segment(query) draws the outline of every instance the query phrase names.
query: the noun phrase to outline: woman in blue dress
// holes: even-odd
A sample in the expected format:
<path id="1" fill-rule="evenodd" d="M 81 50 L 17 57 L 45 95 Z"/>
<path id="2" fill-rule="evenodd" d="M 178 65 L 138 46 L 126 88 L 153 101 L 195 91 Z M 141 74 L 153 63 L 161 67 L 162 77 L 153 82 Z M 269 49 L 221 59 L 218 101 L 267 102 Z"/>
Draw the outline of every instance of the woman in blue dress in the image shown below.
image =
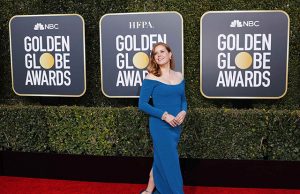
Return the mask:
<path id="1" fill-rule="evenodd" d="M 151 168 L 147 189 L 141 192 L 143 194 L 156 193 L 165 194 L 183 194 L 183 184 L 179 161 L 178 152 L 177 148 L 181 132 L 181 125 L 185 118 L 187 109 L 187 104 L 185 94 L 185 82 L 181 73 L 174 71 L 175 66 L 174 57 L 170 48 L 167 44 L 160 42 L 154 45 L 151 52 L 149 64 L 147 68 L 148 74 L 143 82 L 140 94 L 139 103 L 139 109 L 141 110 L 149 115 L 149 121 L 150 133 L 152 138 L 154 150 L 154 157 L 152 169 Z M 148 104 L 151 96 L 153 104 Z M 155 192 L 153 191 L 155 187 Z"/>

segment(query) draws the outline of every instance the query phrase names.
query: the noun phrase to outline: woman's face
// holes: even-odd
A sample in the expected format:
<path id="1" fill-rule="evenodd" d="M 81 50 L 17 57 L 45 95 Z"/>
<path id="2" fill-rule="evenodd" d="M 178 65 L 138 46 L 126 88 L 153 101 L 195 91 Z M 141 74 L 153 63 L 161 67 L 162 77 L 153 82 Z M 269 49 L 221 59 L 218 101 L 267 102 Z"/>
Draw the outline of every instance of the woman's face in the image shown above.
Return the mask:
<path id="1" fill-rule="evenodd" d="M 159 65 L 164 65 L 170 63 L 170 61 L 172 54 L 173 53 L 169 52 L 168 51 L 163 45 L 159 45 L 155 48 L 154 52 L 154 56 L 155 62 Z"/>

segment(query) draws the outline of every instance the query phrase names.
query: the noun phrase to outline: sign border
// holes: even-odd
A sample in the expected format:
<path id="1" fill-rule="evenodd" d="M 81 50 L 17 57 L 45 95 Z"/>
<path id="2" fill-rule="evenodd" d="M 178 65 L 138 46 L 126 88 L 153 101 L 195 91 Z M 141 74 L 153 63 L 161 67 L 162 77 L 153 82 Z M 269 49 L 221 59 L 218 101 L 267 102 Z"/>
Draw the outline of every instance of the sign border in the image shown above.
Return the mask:
<path id="1" fill-rule="evenodd" d="M 101 41 L 102 43 L 101 35 L 101 31 L 102 31 L 101 27 L 101 23 L 104 17 L 108 16 L 121 15 L 128 15 L 147 14 L 159 14 L 170 13 L 174 13 L 180 16 L 181 22 L 181 31 L 182 35 L 181 39 L 182 51 L 182 74 L 184 77 L 184 34 L 183 27 L 184 29 L 183 22 L 183 18 L 181 14 L 179 12 L 175 11 L 163 11 L 159 12 L 139 12 L 121 13 L 109 13 L 104 15 L 100 18 L 99 25 L 99 32 L 100 40 L 99 38 L 100 50 L 100 59 L 101 77 L 101 81 L 100 79 L 101 85 L 101 90 L 103 95 L 109 98 L 139 98 L 139 96 L 111 96 L 105 93 L 103 89 L 103 70 L 102 51 L 102 46 Z"/>
<path id="2" fill-rule="evenodd" d="M 11 18 L 9 22 L 9 32 L 10 46 L 11 64 L 11 71 L 12 85 L 12 89 L 16 95 L 17 94 L 19 96 L 33 96 L 52 97 L 80 97 L 84 95 L 86 91 L 86 59 L 85 40 L 85 24 L 84 20 L 82 16 L 78 14 L 43 14 L 39 15 L 16 15 Z M 14 18 L 31 17 L 47 17 L 50 16 L 77 16 L 82 20 L 83 38 L 83 47 L 84 65 L 84 89 L 82 93 L 77 95 L 70 95 L 52 94 L 22 94 L 17 92 L 14 87 L 13 67 L 12 54 L 11 28 L 11 23 Z"/>
<path id="3" fill-rule="evenodd" d="M 288 86 L 288 69 L 289 49 L 289 44 L 290 24 L 290 18 L 288 14 L 285 11 L 281 10 L 242 10 L 238 11 L 208 11 L 204 13 L 201 17 L 200 22 L 200 91 L 203 96 L 209 99 L 279 99 L 285 96 L 287 92 Z M 286 79 L 285 90 L 282 95 L 278 96 L 267 97 L 259 96 L 255 97 L 247 96 L 236 97 L 238 96 L 208 96 L 203 92 L 202 87 L 203 80 L 202 79 L 202 31 L 202 21 L 205 15 L 209 14 L 210 13 L 252 13 L 252 12 L 256 13 L 257 12 L 278 12 L 282 13 L 286 15 L 288 20 L 287 39 L 287 45 L 286 72 Z"/>

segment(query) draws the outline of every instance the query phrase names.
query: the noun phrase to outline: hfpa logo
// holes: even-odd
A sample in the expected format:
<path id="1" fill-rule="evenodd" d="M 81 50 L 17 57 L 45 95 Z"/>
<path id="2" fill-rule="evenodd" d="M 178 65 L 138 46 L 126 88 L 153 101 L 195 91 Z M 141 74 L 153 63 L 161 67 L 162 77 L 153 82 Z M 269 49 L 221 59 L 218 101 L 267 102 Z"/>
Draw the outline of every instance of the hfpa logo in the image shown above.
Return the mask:
<path id="1" fill-rule="evenodd" d="M 260 25 L 259 26 L 259 21 L 246 21 L 235 20 L 231 21 L 230 27 L 259 27 Z"/>
<path id="2" fill-rule="evenodd" d="M 46 29 L 51 30 L 55 30 L 59 29 L 58 26 L 58 24 L 44 24 L 38 23 L 34 25 L 34 30 L 48 30 Z"/>

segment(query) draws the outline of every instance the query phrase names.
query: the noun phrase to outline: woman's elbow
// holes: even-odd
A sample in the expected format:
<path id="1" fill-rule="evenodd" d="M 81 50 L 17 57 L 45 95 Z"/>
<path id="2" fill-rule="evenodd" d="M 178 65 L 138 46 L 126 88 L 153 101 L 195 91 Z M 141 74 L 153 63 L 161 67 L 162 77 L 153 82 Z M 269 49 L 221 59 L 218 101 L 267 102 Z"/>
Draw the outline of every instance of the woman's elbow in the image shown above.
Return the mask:
<path id="1" fill-rule="evenodd" d="M 138 105 L 138 109 L 141 111 L 143 111 L 144 107 L 143 103 L 139 101 Z"/>

